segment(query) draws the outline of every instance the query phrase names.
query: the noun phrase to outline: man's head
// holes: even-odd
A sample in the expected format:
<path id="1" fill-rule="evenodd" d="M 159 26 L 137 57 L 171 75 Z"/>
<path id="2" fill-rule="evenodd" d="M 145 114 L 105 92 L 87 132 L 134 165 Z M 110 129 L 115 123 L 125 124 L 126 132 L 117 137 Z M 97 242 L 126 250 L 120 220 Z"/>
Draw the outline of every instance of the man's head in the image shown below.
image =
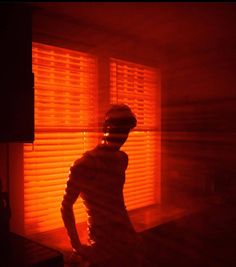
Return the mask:
<path id="1" fill-rule="evenodd" d="M 137 122 L 136 118 L 134 114 L 128 106 L 124 104 L 113 104 L 106 113 L 104 122 L 103 127 L 103 131 L 107 142 L 115 146 L 120 147 L 123 145 L 128 137 L 130 130 L 134 128 L 136 126 Z"/>

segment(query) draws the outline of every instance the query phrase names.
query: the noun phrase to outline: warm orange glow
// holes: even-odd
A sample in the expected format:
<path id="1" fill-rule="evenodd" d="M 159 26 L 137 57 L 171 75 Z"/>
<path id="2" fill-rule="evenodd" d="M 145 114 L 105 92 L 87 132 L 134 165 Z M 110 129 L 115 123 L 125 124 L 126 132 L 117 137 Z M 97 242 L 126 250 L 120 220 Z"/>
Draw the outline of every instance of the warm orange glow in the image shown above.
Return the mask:
<path id="1" fill-rule="evenodd" d="M 36 131 L 34 144 L 24 144 L 24 201 L 25 231 L 27 235 L 63 227 L 60 211 L 61 202 L 70 165 L 86 151 L 93 148 L 98 142 L 97 88 L 96 59 L 87 54 L 37 43 L 33 43 L 33 69 L 35 76 L 35 119 Z M 111 60 L 111 102 L 123 102 L 129 105 L 136 114 L 138 121 L 137 129 L 131 133 L 123 149 L 129 154 L 129 166 L 127 172 L 127 179 L 124 190 L 126 205 L 129 210 L 160 202 L 160 93 L 159 74 L 154 70 L 144 66 L 116 60 Z M 74 206 L 76 221 L 81 222 L 87 219 L 80 198 Z"/>
<path id="2" fill-rule="evenodd" d="M 34 43 L 33 48 L 33 70 L 35 74 L 35 117 L 36 129 L 51 128 L 69 129 L 88 127 L 89 122 L 96 112 L 96 93 L 94 93 L 96 86 L 96 62 L 94 58 L 86 54 L 66 49 L 43 45 Z M 96 125 L 96 121 L 92 120 L 94 126 Z"/>
<path id="3" fill-rule="evenodd" d="M 123 148 L 129 155 L 129 164 L 124 192 L 126 204 L 128 209 L 134 209 L 160 202 L 161 193 L 160 186 L 160 99 L 160 74 L 157 70 L 141 65 L 115 59 L 112 59 L 110 75 L 111 83 L 111 103 L 122 102 L 129 105 L 137 117 L 137 127 L 129 136 L 128 140 Z"/>
<path id="4" fill-rule="evenodd" d="M 27 144 L 24 145 L 24 188 L 25 230 L 26 234 L 30 234 L 49 230 L 64 226 L 63 225 L 60 212 L 60 206 L 62 199 L 69 168 L 72 162 L 77 158 L 81 156 L 83 152 L 93 147 L 97 142 L 97 133 L 88 131 L 97 127 L 96 115 L 97 113 L 97 100 L 96 61 L 94 57 L 83 53 L 35 43 L 33 43 L 33 69 L 35 76 L 35 120 L 36 128 L 35 141 L 33 145 Z M 87 218 L 79 200 L 77 205 L 75 205 L 75 215 L 78 222 L 83 221 Z"/>

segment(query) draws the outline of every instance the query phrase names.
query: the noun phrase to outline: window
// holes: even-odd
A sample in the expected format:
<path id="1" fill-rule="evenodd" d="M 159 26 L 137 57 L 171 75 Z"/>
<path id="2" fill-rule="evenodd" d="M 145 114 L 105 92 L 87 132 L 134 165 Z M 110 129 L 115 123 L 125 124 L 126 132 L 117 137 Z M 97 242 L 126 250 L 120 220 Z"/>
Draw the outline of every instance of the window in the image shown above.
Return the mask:
<path id="1" fill-rule="evenodd" d="M 154 204 L 160 202 L 160 114 L 160 75 L 157 70 L 142 65 L 115 59 L 111 59 L 110 78 L 110 99 L 112 103 L 123 103 L 128 104 L 137 116 L 137 126 L 131 134 L 123 148 L 129 155 L 129 166 L 127 170 L 126 185 L 125 183 L 124 192 L 127 208 L 132 209 Z"/>
<path id="2" fill-rule="evenodd" d="M 31 144 L 24 144 L 24 206 L 25 234 L 29 235 L 63 227 L 60 211 L 60 206 L 70 165 L 86 151 L 93 148 L 97 144 L 100 133 L 98 133 L 98 113 L 99 105 L 98 96 L 97 61 L 95 57 L 89 54 L 37 43 L 33 43 L 33 69 L 35 76 L 35 142 Z M 124 190 L 126 205 L 129 210 L 160 202 L 160 83 L 159 74 L 156 70 L 140 65 L 111 58 L 110 65 L 110 92 L 104 92 L 110 95 L 110 103 L 124 102 L 129 105 L 137 116 L 138 122 L 137 128 L 133 131 L 124 147 L 129 156 L 129 167 L 127 171 L 127 179 Z M 81 222 L 87 219 L 81 202 L 79 199 L 74 206 L 76 221 Z"/>
<path id="3" fill-rule="evenodd" d="M 33 43 L 33 69 L 35 76 L 35 139 L 34 145 L 28 144 L 24 144 L 24 201 L 25 231 L 28 235 L 33 233 L 45 231 L 61 227 L 63 226 L 60 213 L 60 206 L 70 165 L 76 158 L 81 156 L 84 151 L 92 148 L 97 142 L 97 137 L 94 130 L 97 126 L 96 116 L 97 110 L 97 89 L 96 60 L 93 56 L 79 52 L 36 43 Z M 78 221 L 85 220 L 81 203 L 75 206 L 75 213 Z"/>

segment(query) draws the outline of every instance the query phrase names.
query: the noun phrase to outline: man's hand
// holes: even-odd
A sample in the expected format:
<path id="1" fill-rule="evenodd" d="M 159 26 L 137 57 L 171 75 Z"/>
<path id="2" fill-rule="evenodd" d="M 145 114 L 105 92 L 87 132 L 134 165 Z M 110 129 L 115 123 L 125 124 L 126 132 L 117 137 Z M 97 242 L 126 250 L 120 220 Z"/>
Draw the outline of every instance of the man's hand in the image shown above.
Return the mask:
<path id="1" fill-rule="evenodd" d="M 91 263 L 87 260 L 83 259 L 79 254 L 78 256 L 78 253 L 73 251 L 71 254 L 66 257 L 65 258 L 65 262 L 68 266 L 73 267 L 89 267 Z"/>
<path id="2" fill-rule="evenodd" d="M 68 265 L 69 266 L 89 267 L 91 264 L 91 259 L 90 261 L 91 253 L 91 247 L 87 245 L 81 244 L 77 244 L 76 248 L 74 245 L 73 251 L 71 254 L 71 252 L 65 257 L 65 261 Z"/>
<path id="3" fill-rule="evenodd" d="M 92 247 L 88 245 L 82 244 L 79 245 L 73 248 L 73 252 L 79 256 L 84 260 L 88 260 L 89 261 L 91 260 L 92 252 Z"/>

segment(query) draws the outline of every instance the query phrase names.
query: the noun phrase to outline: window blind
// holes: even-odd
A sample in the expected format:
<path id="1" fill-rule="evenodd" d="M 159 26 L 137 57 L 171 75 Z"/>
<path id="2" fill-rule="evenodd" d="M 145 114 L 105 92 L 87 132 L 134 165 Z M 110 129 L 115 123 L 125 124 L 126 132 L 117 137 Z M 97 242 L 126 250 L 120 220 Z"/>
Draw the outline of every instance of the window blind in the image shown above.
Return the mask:
<path id="1" fill-rule="evenodd" d="M 75 159 L 80 157 L 86 151 L 94 147 L 97 143 L 97 135 L 96 131 L 97 127 L 97 84 L 96 59 L 91 55 L 79 52 L 38 43 L 33 43 L 33 70 L 35 77 L 35 142 L 32 144 L 24 144 L 24 200 L 25 232 L 28 235 L 53 229 L 58 228 L 63 226 L 60 211 L 60 207 L 70 166 Z M 75 216 L 78 223 L 86 219 L 84 210 L 80 198 L 74 206 Z"/>
<path id="2" fill-rule="evenodd" d="M 146 66 L 112 58 L 110 59 L 110 103 L 124 103 L 130 106 L 137 118 L 137 127 L 131 132 L 127 141 L 122 149 L 129 155 L 129 165 L 126 174 L 126 181 L 124 189 L 124 193 L 126 205 L 129 210 L 143 207 L 149 205 L 155 204 L 160 202 L 161 194 L 160 185 L 161 181 L 160 174 L 160 121 L 161 117 L 160 108 L 160 74 L 158 70 Z"/>

